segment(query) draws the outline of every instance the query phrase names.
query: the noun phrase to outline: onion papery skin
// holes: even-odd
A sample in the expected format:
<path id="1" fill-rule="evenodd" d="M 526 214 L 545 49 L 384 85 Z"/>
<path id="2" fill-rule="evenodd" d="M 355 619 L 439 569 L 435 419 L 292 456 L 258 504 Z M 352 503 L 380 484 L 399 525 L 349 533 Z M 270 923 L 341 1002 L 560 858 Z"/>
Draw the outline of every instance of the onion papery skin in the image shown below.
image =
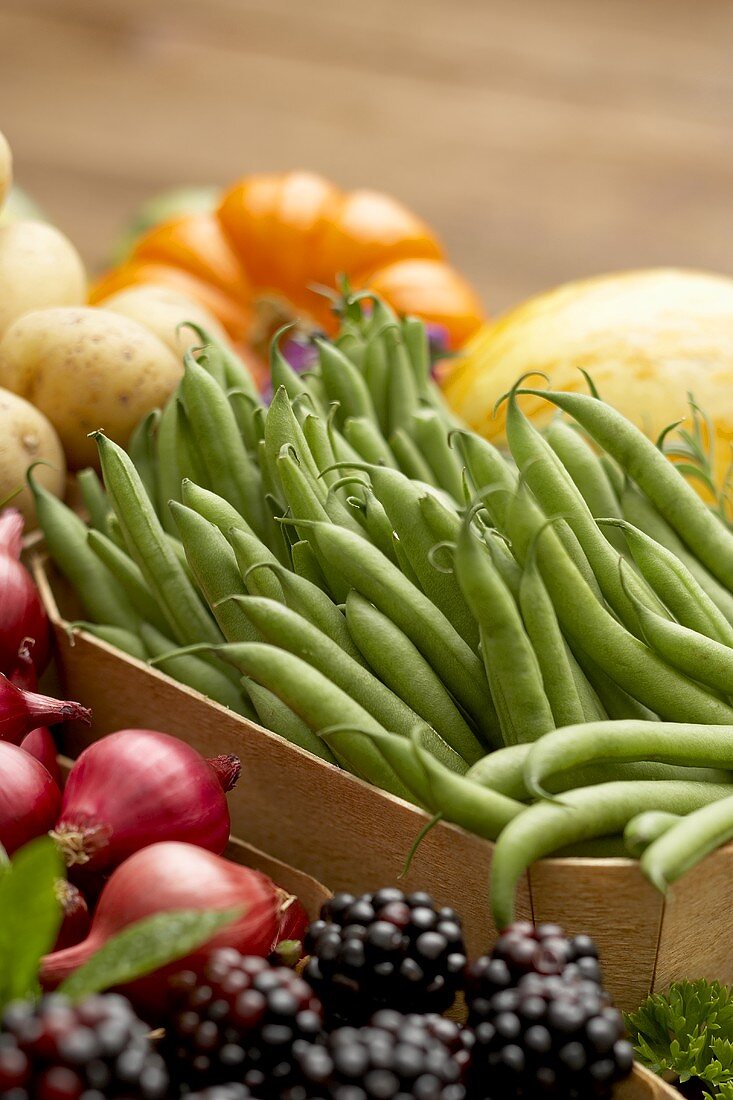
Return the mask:
<path id="1" fill-rule="evenodd" d="M 57 818 L 61 801 L 59 788 L 42 764 L 18 746 L 0 740 L 0 844 L 9 855 L 33 839 L 49 831 Z"/>
<path id="2" fill-rule="evenodd" d="M 48 727 L 42 726 L 34 729 L 22 740 L 20 747 L 41 763 L 46 769 L 60 788 L 62 787 L 62 773 L 58 761 L 57 754 L 58 750 L 52 735 Z"/>
<path id="3" fill-rule="evenodd" d="M 91 923 L 91 917 L 86 899 L 79 889 L 74 885 L 60 878 L 56 885 L 56 893 L 62 908 L 63 918 L 53 951 L 59 951 L 80 943 L 88 935 Z"/>
<path id="4" fill-rule="evenodd" d="M 16 668 L 19 651 L 28 638 L 34 643 L 31 651 L 32 661 L 40 675 L 48 663 L 50 652 L 50 638 L 48 620 L 39 595 L 31 576 L 20 561 L 22 545 L 23 517 L 14 509 L 6 509 L 0 516 L 0 671 L 9 674 Z"/>
<path id="5" fill-rule="evenodd" d="M 70 866 L 78 865 L 84 876 L 111 870 L 141 848 L 160 841 L 182 841 L 220 854 L 226 846 L 230 831 L 230 816 L 223 785 L 226 778 L 189 745 L 172 736 L 152 730 L 128 729 L 115 732 L 89 746 L 79 757 L 68 776 L 64 791 L 62 809 L 54 834 Z"/>
<path id="6" fill-rule="evenodd" d="M 41 984 L 51 990 L 82 965 L 113 936 L 130 925 L 160 912 L 189 909 L 202 910 L 245 909 L 242 916 L 220 930 L 206 945 L 187 957 L 124 987 L 124 992 L 152 1023 L 165 1008 L 167 997 L 166 981 L 169 976 L 185 968 L 199 972 L 210 952 L 216 948 L 230 946 L 245 954 L 266 957 L 278 941 L 283 912 L 291 897 L 262 873 L 236 864 L 196 846 L 174 842 L 165 842 L 151 845 L 132 856 L 112 874 L 101 894 L 87 938 L 80 944 L 46 956 L 41 963 Z"/>
<path id="7" fill-rule="evenodd" d="M 4 674 L 0 673 L 0 741 L 9 742 L 17 745 L 33 730 L 42 725 L 53 725 L 69 721 L 76 720 L 88 725 L 91 721 L 91 711 L 76 702 L 60 700 L 25 690 L 17 686 Z"/>

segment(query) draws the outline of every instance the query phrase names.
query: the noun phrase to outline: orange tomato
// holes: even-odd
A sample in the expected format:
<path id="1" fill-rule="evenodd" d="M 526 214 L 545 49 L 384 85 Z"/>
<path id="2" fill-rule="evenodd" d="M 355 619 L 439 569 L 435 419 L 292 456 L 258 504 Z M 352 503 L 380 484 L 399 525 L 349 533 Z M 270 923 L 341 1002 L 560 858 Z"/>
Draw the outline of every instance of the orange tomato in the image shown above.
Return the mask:
<path id="1" fill-rule="evenodd" d="M 131 258 L 145 262 L 162 263 L 181 269 L 218 288 L 235 299 L 244 302 L 251 297 L 251 286 L 243 268 L 224 233 L 217 216 L 207 213 L 196 213 L 165 221 L 145 234 L 134 247 Z"/>
<path id="2" fill-rule="evenodd" d="M 362 285 L 367 286 L 388 301 L 397 312 L 421 317 L 425 321 L 441 325 L 447 330 L 450 349 L 460 348 L 480 327 L 484 318 L 482 307 L 472 287 L 454 268 L 441 260 L 425 259 L 406 259 L 376 270 L 363 280 Z"/>

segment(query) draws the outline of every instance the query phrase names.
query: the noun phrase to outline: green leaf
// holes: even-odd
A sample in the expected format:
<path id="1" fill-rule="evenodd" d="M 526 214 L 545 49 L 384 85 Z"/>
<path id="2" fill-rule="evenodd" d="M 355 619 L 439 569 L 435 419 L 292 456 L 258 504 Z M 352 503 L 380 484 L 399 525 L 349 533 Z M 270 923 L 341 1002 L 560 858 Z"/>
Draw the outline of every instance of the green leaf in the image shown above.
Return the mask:
<path id="1" fill-rule="evenodd" d="M 184 910 L 163 912 L 130 925 L 103 945 L 88 962 L 63 982 L 58 991 L 74 1001 L 79 1001 L 92 994 L 127 983 L 153 972 L 173 961 L 186 956 L 207 942 L 223 927 L 244 915 L 243 908 L 225 910 Z"/>
<path id="2" fill-rule="evenodd" d="M 61 906 L 56 893 L 56 881 L 64 876 L 63 862 L 56 846 L 47 836 L 33 841 L 16 852 L 9 867 L 4 867 L 0 876 L 0 1008 L 12 1000 L 29 996 L 37 987 L 39 963 L 42 956 L 52 949 L 62 920 Z"/>

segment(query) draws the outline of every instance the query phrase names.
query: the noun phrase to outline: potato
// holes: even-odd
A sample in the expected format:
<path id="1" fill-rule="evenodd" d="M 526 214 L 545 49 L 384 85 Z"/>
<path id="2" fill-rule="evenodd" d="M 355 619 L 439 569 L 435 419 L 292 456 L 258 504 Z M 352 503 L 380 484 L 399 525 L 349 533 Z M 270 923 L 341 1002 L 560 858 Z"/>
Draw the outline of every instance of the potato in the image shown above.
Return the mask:
<path id="1" fill-rule="evenodd" d="M 2 132 L 0 132 L 0 210 L 1 210 L 10 191 L 12 183 L 12 156 L 10 147 Z"/>
<path id="2" fill-rule="evenodd" d="M 98 461 L 95 441 L 86 437 L 95 429 L 103 429 L 109 437 L 124 446 L 140 417 L 166 401 L 182 376 L 182 364 L 156 335 L 131 319 L 97 307 L 47 309 L 29 313 L 17 320 L 0 340 L 0 384 L 26 398 L 45 413 L 59 434 L 70 466 L 75 469 Z"/>
<path id="3" fill-rule="evenodd" d="M 54 306 L 80 305 L 86 301 L 86 275 L 80 256 L 65 236 L 49 224 L 31 221 L 16 221 L 0 226 L 0 338 L 16 319 L 28 312 Z"/>
<path id="4" fill-rule="evenodd" d="M 26 519 L 26 531 L 37 526 L 33 498 L 25 480 L 28 467 L 41 458 L 51 465 L 39 465 L 33 473 L 37 482 L 59 497 L 64 494 L 66 465 L 62 446 L 58 436 L 48 419 L 28 401 L 5 389 L 0 389 L 0 503 L 10 496 L 19 486 L 23 486 L 22 492 L 12 500 L 13 506 L 19 508 Z"/>
<path id="5" fill-rule="evenodd" d="M 176 332 L 177 326 L 186 321 L 191 321 L 199 325 L 224 344 L 229 344 L 229 339 L 221 325 L 202 305 L 171 289 L 152 285 L 140 285 L 123 289 L 100 302 L 101 307 L 131 318 L 152 331 L 178 356 L 182 356 L 185 350 L 201 344 L 199 337 L 189 327 Z"/>

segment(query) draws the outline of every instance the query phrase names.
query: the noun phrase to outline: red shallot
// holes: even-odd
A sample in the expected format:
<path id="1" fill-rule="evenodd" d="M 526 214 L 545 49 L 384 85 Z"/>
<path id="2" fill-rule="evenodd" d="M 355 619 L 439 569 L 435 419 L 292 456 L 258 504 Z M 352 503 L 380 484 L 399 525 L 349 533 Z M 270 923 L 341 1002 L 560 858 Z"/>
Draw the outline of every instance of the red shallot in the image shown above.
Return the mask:
<path id="1" fill-rule="evenodd" d="M 125 987 L 125 992 L 138 1005 L 148 1010 L 151 1020 L 165 1004 L 167 976 L 184 968 L 198 971 L 213 948 L 232 946 L 245 955 L 267 956 L 276 944 L 284 910 L 291 897 L 262 873 L 229 861 L 193 845 L 174 842 L 152 844 L 134 854 L 115 870 L 101 894 L 87 938 L 80 944 L 44 957 L 41 966 L 41 983 L 46 988 L 53 988 L 84 963 L 112 937 L 130 925 L 160 912 L 180 910 L 219 910 L 242 907 L 243 915 L 218 931 L 211 941 L 191 955 Z"/>
<path id="2" fill-rule="evenodd" d="M 0 844 L 9 855 L 34 838 L 42 835 L 52 828 L 58 814 L 61 801 L 60 791 L 46 769 L 35 759 L 18 746 L 0 740 Z"/>
<path id="3" fill-rule="evenodd" d="M 69 866 L 80 865 L 95 873 L 115 867 L 138 850 L 154 842 L 173 840 L 187 842 L 221 854 L 229 839 L 230 817 L 225 794 L 239 777 L 240 763 L 237 757 L 219 757 L 209 762 L 182 740 L 153 730 L 130 729 L 116 732 L 89 746 L 78 758 L 67 778 L 60 817 L 53 834 L 61 847 Z"/>
<path id="4" fill-rule="evenodd" d="M 57 756 L 58 750 L 50 730 L 45 725 L 34 729 L 21 741 L 20 746 L 23 750 L 38 760 L 47 770 L 59 787 L 62 787 L 62 775 Z"/>
<path id="5" fill-rule="evenodd" d="M 62 909 L 62 921 L 53 951 L 59 951 L 79 943 L 86 937 L 89 931 L 91 920 L 88 905 L 83 895 L 77 887 L 63 879 L 58 879 L 56 885 L 56 894 Z"/>
<path id="6" fill-rule="evenodd" d="M 91 720 L 91 712 L 80 704 L 72 701 L 63 701 L 25 690 L 17 686 L 4 674 L 0 673 L 0 740 L 18 745 L 27 734 L 40 725 L 53 725 L 67 721 L 76 720 L 88 725 Z"/>
<path id="7" fill-rule="evenodd" d="M 15 667 L 19 650 L 26 639 L 33 640 L 32 659 L 39 673 L 45 668 L 49 657 L 49 630 L 47 618 L 38 593 L 30 575 L 20 561 L 24 520 L 21 514 L 16 509 L 8 508 L 0 514 L 0 606 L 2 613 L 0 620 L 0 671 L 10 673 Z"/>

